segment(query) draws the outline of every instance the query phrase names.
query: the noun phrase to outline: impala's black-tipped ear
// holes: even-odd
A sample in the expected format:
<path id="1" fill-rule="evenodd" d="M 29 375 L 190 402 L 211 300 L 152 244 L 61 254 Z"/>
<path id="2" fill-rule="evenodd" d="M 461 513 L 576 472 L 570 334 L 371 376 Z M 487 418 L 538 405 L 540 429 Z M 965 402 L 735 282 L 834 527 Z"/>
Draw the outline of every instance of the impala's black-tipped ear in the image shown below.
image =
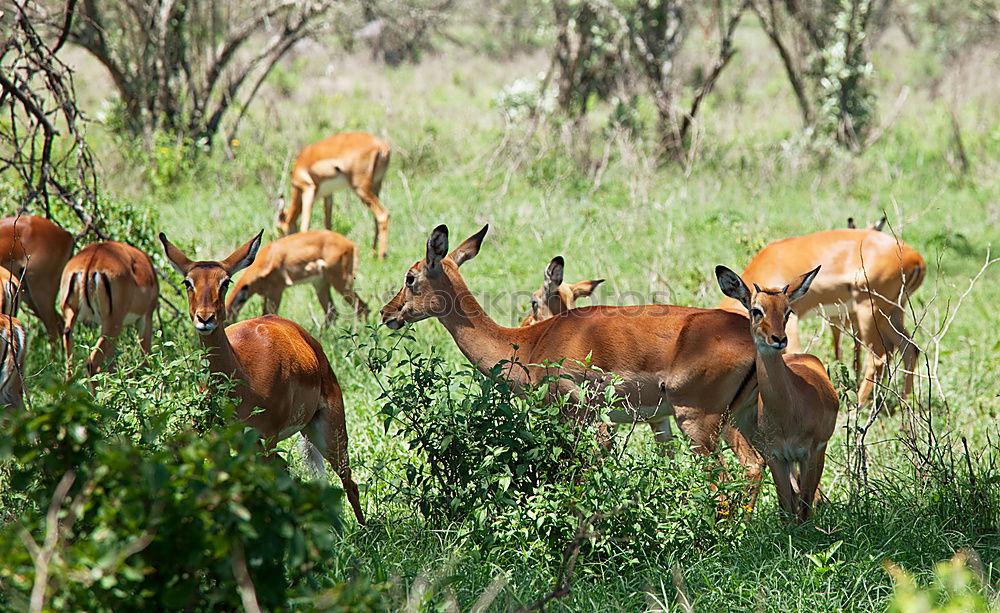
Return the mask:
<path id="1" fill-rule="evenodd" d="M 790 283 L 783 291 L 788 297 L 790 303 L 793 303 L 806 294 L 811 284 L 820 270 L 821 266 L 817 266 L 816 268 L 802 275 Z"/>
<path id="2" fill-rule="evenodd" d="M 887 219 L 884 215 L 880 220 L 873 224 L 872 229 L 876 231 L 882 231 L 884 227 L 887 222 Z"/>
<path id="3" fill-rule="evenodd" d="M 230 276 L 231 276 L 251 265 L 255 259 L 261 243 L 263 231 L 263 228 L 255 237 L 237 249 L 224 260 L 220 263 Z"/>
<path id="4" fill-rule="evenodd" d="M 483 240 L 490 226 L 487 223 L 481 230 L 461 243 L 450 255 L 453 261 L 459 266 L 472 259 L 478 254 Z"/>
<path id="5" fill-rule="evenodd" d="M 551 296 L 558 292 L 558 288 L 563 283 L 564 267 L 564 259 L 560 256 L 556 256 L 550 262 L 546 268 L 544 275 L 543 292 L 546 297 Z"/>
<path id="6" fill-rule="evenodd" d="M 856 225 L 855 221 L 853 217 L 848 217 L 847 222 L 847 228 L 850 229 L 856 229 Z"/>
<path id="7" fill-rule="evenodd" d="M 724 294 L 737 300 L 749 311 L 750 307 L 750 292 L 746 285 L 740 276 L 730 269 L 720 265 L 716 267 L 715 271 L 720 288 Z"/>
<path id="8" fill-rule="evenodd" d="M 604 282 L 604 279 L 599 279 L 595 280 L 590 280 L 578 282 L 570 285 L 574 298 L 588 297 L 596 290 L 597 286 Z"/>
<path id="9" fill-rule="evenodd" d="M 435 271 L 440 269 L 440 262 L 447 256 L 449 244 L 449 232 L 446 225 L 442 224 L 434 229 L 428 238 L 425 259 L 426 267 L 431 271 Z"/>
<path id="10" fill-rule="evenodd" d="M 164 248 L 168 260 L 176 271 L 183 276 L 186 276 L 193 264 L 189 258 L 168 240 L 164 233 L 160 231 L 159 239 Z"/>

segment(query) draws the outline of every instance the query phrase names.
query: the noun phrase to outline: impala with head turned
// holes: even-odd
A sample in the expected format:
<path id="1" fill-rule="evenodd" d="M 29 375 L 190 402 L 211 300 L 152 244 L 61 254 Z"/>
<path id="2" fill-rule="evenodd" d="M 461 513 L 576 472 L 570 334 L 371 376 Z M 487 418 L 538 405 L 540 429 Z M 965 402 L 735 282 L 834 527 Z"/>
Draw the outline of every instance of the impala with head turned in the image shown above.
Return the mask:
<path id="1" fill-rule="evenodd" d="M 268 451 L 272 451 L 277 442 L 298 433 L 304 437 L 307 462 L 315 472 L 325 472 L 323 461 L 327 461 L 341 479 L 346 495 L 359 523 L 364 523 L 358 488 L 352 477 L 348 453 L 348 435 L 341 387 L 320 344 L 299 325 L 289 320 L 271 314 L 223 327 L 227 318 L 226 297 L 234 275 L 252 264 L 260 246 L 262 232 L 221 261 L 192 261 L 160 232 L 159 236 L 168 259 L 177 272 L 182 275 L 187 294 L 191 322 L 209 356 L 210 371 L 224 375 L 236 382 L 233 394 L 238 403 L 237 416 L 260 433 Z"/>
<path id="2" fill-rule="evenodd" d="M 60 288 L 60 306 L 64 322 L 63 339 L 66 363 L 66 379 L 72 378 L 73 328 L 77 322 L 100 326 L 101 338 L 87 360 L 88 377 L 100 372 L 105 360 L 114 353 L 116 341 L 126 325 L 138 325 L 141 350 L 148 355 L 151 350 L 153 316 L 158 304 L 159 291 L 158 280 L 151 260 L 147 254 L 136 248 L 120 242 L 106 241 L 87 246 L 70 259 L 63 270 Z"/>
<path id="3" fill-rule="evenodd" d="M 553 377 L 553 393 L 568 394 L 572 400 L 569 419 L 593 419 L 599 394 L 581 399 L 578 385 L 588 380 L 597 390 L 613 384 L 621 401 L 608 414 L 615 423 L 648 422 L 661 442 L 671 439 L 670 416 L 703 454 L 715 452 L 720 434 L 724 434 L 744 464 L 757 471 L 759 458 L 738 432 L 723 426 L 730 409 L 755 402 L 754 346 L 746 330 L 746 317 L 725 311 L 661 305 L 633 306 L 593 306 L 574 309 L 527 327 L 503 328 L 488 316 L 466 285 L 458 269 L 478 254 L 488 226 L 449 252 L 448 228 L 442 225 L 433 230 L 427 242 L 425 258 L 408 268 L 401 291 L 382 309 L 382 322 L 392 330 L 430 317 L 437 318 L 452 336 L 462 353 L 481 371 L 488 374 L 502 360 L 518 360 L 526 369 L 505 369 L 504 374 L 516 385 L 535 385 L 550 375 L 569 375 Z"/>
<path id="4" fill-rule="evenodd" d="M 560 256 L 555 256 L 546 268 L 542 287 L 534 292 L 531 299 L 531 306 L 532 312 L 521 322 L 520 326 L 525 327 L 545 320 L 576 307 L 576 299 L 590 296 L 605 279 L 583 281 L 571 284 L 563 283 L 564 265 L 564 259 Z"/>
<path id="5" fill-rule="evenodd" d="M 303 148 L 296 159 L 291 172 L 292 196 L 287 208 L 279 201 L 277 217 L 278 231 L 287 236 L 297 231 L 296 223 L 301 219 L 301 232 L 308 231 L 314 202 L 318 198 L 323 198 L 325 227 L 332 230 L 332 194 L 336 191 L 350 188 L 373 213 L 375 228 L 372 249 L 379 259 L 384 259 L 387 251 L 389 214 L 379 197 L 382 184 L 390 160 L 390 147 L 384 140 L 363 132 L 352 132 L 333 135 Z"/>
<path id="6" fill-rule="evenodd" d="M 911 296 L 920 287 L 926 273 L 926 264 L 918 252 L 893 236 L 871 229 L 837 229 L 771 242 L 754 256 L 741 275 L 743 281 L 765 287 L 780 286 L 803 270 L 822 267 L 809 293 L 796 302 L 787 326 L 789 352 L 799 351 L 798 318 L 817 308 L 831 309 L 836 312 L 831 319 L 838 325 L 849 325 L 869 352 L 857 395 L 860 404 L 871 399 L 875 384 L 882 379 L 889 356 L 895 351 L 902 352 L 905 375 L 904 393 L 909 397 L 913 388 L 913 378 L 919 351 L 905 325 L 905 308 Z M 745 307 L 737 300 L 727 296 L 718 308 L 745 313 Z M 839 328 L 835 333 L 837 354 L 839 360 Z"/>
<path id="7" fill-rule="evenodd" d="M 0 265 L 8 269 L 13 276 L 22 282 L 21 295 L 24 303 L 41 321 L 51 341 L 57 344 L 64 330 L 64 323 L 56 307 L 62 272 L 72 253 L 74 240 L 71 234 L 45 218 L 28 215 L 21 215 L 0 219 Z"/>
<path id="8" fill-rule="evenodd" d="M 762 288 L 754 284 L 751 291 L 737 273 L 718 265 L 716 272 L 718 283 L 724 294 L 740 302 L 749 312 L 749 328 L 756 350 L 756 372 L 759 394 L 758 410 L 735 413 L 734 421 L 744 435 L 759 451 L 770 468 L 782 508 L 789 515 L 800 520 L 807 520 L 812 511 L 824 465 L 826 448 L 836 426 L 839 400 L 822 363 L 814 356 L 807 354 L 782 354 L 789 342 L 786 327 L 795 304 L 805 296 L 819 271 L 818 267 L 792 280 L 781 288 Z"/>

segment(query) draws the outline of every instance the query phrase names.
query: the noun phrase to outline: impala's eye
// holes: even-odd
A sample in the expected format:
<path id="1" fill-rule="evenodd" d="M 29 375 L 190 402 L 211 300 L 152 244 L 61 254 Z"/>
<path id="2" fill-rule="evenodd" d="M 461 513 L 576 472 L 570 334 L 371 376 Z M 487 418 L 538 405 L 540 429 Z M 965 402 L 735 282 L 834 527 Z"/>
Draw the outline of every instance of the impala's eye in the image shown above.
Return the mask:
<path id="1" fill-rule="evenodd" d="M 183 279 L 183 283 L 185 287 L 188 291 L 194 291 L 194 285 L 192 281 L 188 278 Z"/>
<path id="2" fill-rule="evenodd" d="M 758 307 L 754 307 L 750 309 L 750 314 L 752 318 L 756 319 L 763 318 L 764 314 L 763 310 Z"/>
<path id="3" fill-rule="evenodd" d="M 230 285 L 231 280 L 228 278 L 225 279 L 220 282 L 220 291 L 224 292 L 227 291 Z"/>
<path id="4" fill-rule="evenodd" d="M 407 287 L 411 287 L 414 285 L 415 281 L 415 275 L 412 274 L 414 273 L 407 273 L 405 280 L 405 283 Z"/>

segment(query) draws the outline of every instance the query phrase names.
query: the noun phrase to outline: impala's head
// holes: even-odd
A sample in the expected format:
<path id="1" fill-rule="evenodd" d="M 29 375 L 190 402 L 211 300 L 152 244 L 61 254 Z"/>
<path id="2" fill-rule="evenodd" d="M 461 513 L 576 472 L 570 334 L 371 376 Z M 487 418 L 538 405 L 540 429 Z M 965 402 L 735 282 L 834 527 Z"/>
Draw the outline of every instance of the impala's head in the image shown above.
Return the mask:
<path id="1" fill-rule="evenodd" d="M 877 221 L 873 223 L 868 225 L 866 229 L 876 231 L 881 231 L 887 222 L 887 218 L 884 216 Z M 855 221 L 853 217 L 848 217 L 847 222 L 847 227 L 850 229 L 857 229 Z"/>
<path id="2" fill-rule="evenodd" d="M 603 279 L 583 281 L 572 284 L 563 283 L 564 261 L 560 255 L 551 260 L 545 271 L 543 286 L 532 294 L 531 303 L 532 312 L 521 322 L 521 328 L 545 320 L 576 307 L 576 300 L 580 298 L 590 296 Z"/>
<path id="3" fill-rule="evenodd" d="M 407 323 L 415 322 L 431 317 L 441 317 L 454 307 L 455 289 L 452 279 L 460 279 L 458 267 L 476 256 L 489 227 L 485 226 L 477 233 L 464 241 L 449 254 L 448 226 L 440 225 L 428 237 L 425 259 L 416 263 L 407 271 L 402 289 L 381 310 L 382 322 L 391 329 L 398 329 Z"/>
<path id="4" fill-rule="evenodd" d="M 160 232 L 159 237 L 168 258 L 175 270 L 183 276 L 189 304 L 189 314 L 196 331 L 204 335 L 211 333 L 226 320 L 226 309 L 225 300 L 232 276 L 252 263 L 260 246 L 262 230 L 257 236 L 239 248 L 222 261 L 191 261 Z"/>
<path id="5" fill-rule="evenodd" d="M 819 266 L 795 279 L 781 289 L 763 289 L 756 285 L 750 290 L 739 275 L 724 266 L 716 266 L 716 273 L 719 285 L 724 294 L 739 301 L 749 312 L 751 334 L 759 351 L 782 351 L 787 345 L 785 326 L 792 311 L 792 305 L 808 291 L 810 285 L 820 270 Z"/>

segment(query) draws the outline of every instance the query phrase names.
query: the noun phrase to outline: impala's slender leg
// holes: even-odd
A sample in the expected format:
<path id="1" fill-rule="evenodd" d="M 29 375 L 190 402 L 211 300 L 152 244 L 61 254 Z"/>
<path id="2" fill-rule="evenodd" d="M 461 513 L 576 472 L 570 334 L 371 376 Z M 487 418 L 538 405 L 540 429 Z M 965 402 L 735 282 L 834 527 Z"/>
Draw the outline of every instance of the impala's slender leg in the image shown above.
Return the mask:
<path id="1" fill-rule="evenodd" d="M 27 305 L 41 321 L 47 333 L 52 340 L 56 341 L 60 338 L 63 327 L 63 321 L 55 307 L 59 281 L 58 276 L 50 277 L 44 276 L 32 277 L 30 285 L 26 284 L 21 288 Z"/>
<path id="2" fill-rule="evenodd" d="M 140 346 L 143 352 L 148 356 L 151 352 L 151 343 L 153 328 L 153 309 L 140 320 L 139 328 L 140 338 Z"/>
<path id="3" fill-rule="evenodd" d="M 88 376 L 91 377 L 100 372 L 104 363 L 108 356 L 114 353 L 115 346 L 117 337 L 122 333 L 122 323 L 118 321 L 112 321 L 106 320 L 102 322 L 101 335 L 97 345 L 91 354 L 88 360 L 87 365 Z"/>
<path id="4" fill-rule="evenodd" d="M 891 326 L 890 333 L 893 349 L 901 351 L 903 356 L 903 366 L 906 372 L 904 379 L 904 395 L 908 399 L 913 391 L 914 373 L 919 355 L 919 350 L 905 326 L 905 311 L 894 306 L 890 312 L 890 320 Z"/>
<path id="5" fill-rule="evenodd" d="M 317 189 L 315 184 L 311 184 L 301 190 L 301 210 L 300 231 L 305 232 L 309 230 L 310 221 L 315 197 Z"/>
<path id="6" fill-rule="evenodd" d="M 782 509 L 791 517 L 798 517 L 798 506 L 795 502 L 798 500 L 793 491 L 791 480 L 791 467 L 788 462 L 777 458 L 770 458 L 768 462 L 772 475 Z"/>
<path id="7" fill-rule="evenodd" d="M 814 509 L 818 496 L 819 483 L 825 464 L 825 443 L 813 451 L 803 463 L 799 481 L 800 491 L 799 495 L 800 515 L 803 520 L 807 520 Z"/>
<path id="8" fill-rule="evenodd" d="M 332 216 L 333 198 L 332 194 L 328 194 L 323 198 L 324 210 L 324 224 L 326 229 L 332 230 Z"/>
<path id="9" fill-rule="evenodd" d="M 858 392 L 858 402 L 863 405 L 870 399 L 876 382 L 881 382 L 887 357 L 887 348 L 881 329 L 890 326 L 881 311 L 866 300 L 862 302 L 857 310 L 857 316 L 859 327 L 859 337 L 868 349 L 865 370 Z"/>
<path id="10" fill-rule="evenodd" d="M 830 328 L 831 328 L 832 342 L 834 354 L 834 359 L 839 362 L 841 359 L 841 331 L 839 326 L 842 322 L 835 322 L 831 321 Z"/>
<path id="11" fill-rule="evenodd" d="M 66 381 L 72 380 L 72 363 L 73 341 L 73 329 L 77 315 L 76 311 L 67 306 L 63 311 L 64 326 L 62 336 L 63 345 L 65 357 L 65 377 Z"/>
<path id="12" fill-rule="evenodd" d="M 743 435 L 739 430 L 730 424 L 724 424 L 722 432 L 723 438 L 733 451 L 746 470 L 745 477 L 749 484 L 748 495 L 749 499 L 747 504 L 751 509 L 755 508 L 763 476 L 764 459 Z"/>
<path id="13" fill-rule="evenodd" d="M 352 186 L 357 195 L 372 212 L 375 222 L 375 234 L 373 239 L 372 248 L 379 259 L 384 259 L 387 252 L 388 238 L 389 212 L 381 202 L 370 180 Z"/>
<path id="14" fill-rule="evenodd" d="M 335 321 L 338 315 L 331 296 L 330 289 L 330 285 L 328 279 L 321 278 L 314 282 L 313 285 L 324 315 L 324 324 L 329 324 Z"/>
<path id="15" fill-rule="evenodd" d="M 340 478 L 346 495 L 359 523 L 363 526 L 366 522 L 361 508 L 359 490 L 352 477 L 348 453 L 348 438 L 342 393 L 335 376 L 330 371 L 331 383 L 323 383 L 325 388 L 321 407 L 311 422 L 312 427 L 303 430 L 306 436 L 325 458 L 335 472 Z"/>
<path id="16" fill-rule="evenodd" d="M 279 289 L 279 291 L 272 293 L 264 293 L 262 296 L 263 300 L 262 315 L 274 314 L 278 314 L 282 299 L 283 293 L 283 289 Z"/>
<path id="17" fill-rule="evenodd" d="M 334 288 L 339 294 L 343 296 L 347 303 L 353 307 L 357 318 L 364 318 L 368 315 L 369 311 L 367 304 L 358 297 L 353 288 L 353 277 L 349 275 L 332 277 L 331 280 Z"/>

